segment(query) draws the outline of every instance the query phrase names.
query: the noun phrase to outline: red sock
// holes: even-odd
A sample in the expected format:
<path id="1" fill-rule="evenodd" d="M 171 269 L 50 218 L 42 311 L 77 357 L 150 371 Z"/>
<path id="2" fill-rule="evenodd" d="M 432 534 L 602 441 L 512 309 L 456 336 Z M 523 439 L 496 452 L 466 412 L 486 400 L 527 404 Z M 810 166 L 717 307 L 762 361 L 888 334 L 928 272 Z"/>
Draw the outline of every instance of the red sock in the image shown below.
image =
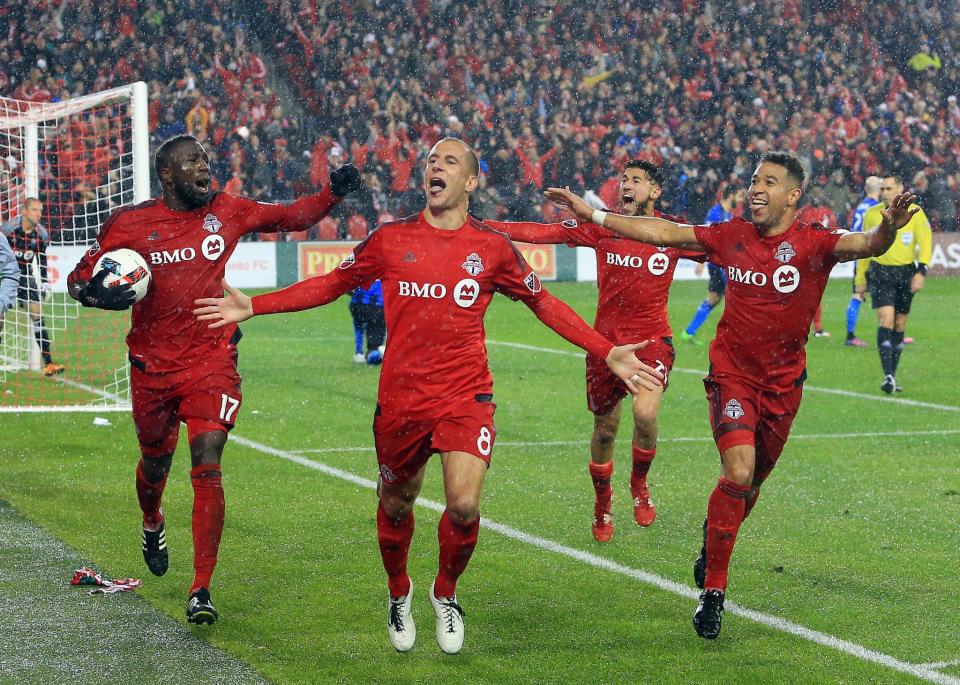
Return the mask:
<path id="1" fill-rule="evenodd" d="M 645 484 L 648 472 L 656 453 L 656 449 L 643 449 L 634 444 L 632 445 L 632 470 L 630 482 L 631 493 L 636 496 L 636 492 L 639 487 Z"/>
<path id="2" fill-rule="evenodd" d="M 202 587 L 209 589 L 211 580 L 216 563 L 218 550 L 224 523 L 225 505 L 219 464 L 202 464 L 190 470 L 194 494 L 194 503 L 192 517 L 192 527 L 194 543 L 194 562 L 195 574 L 190 593 Z"/>
<path id="3" fill-rule="evenodd" d="M 400 521 L 393 521 L 378 504 L 377 511 L 377 528 L 378 540 L 383 564 L 388 576 L 388 587 L 391 597 L 398 598 L 407 594 L 410 589 L 410 579 L 407 573 L 407 566 L 408 554 L 414 530 L 414 516 L 412 511 Z"/>
<path id="4" fill-rule="evenodd" d="M 818 305 L 815 311 L 814 322 L 814 327 L 815 331 L 822 330 L 822 305 Z"/>
<path id="5" fill-rule="evenodd" d="M 743 517 L 744 521 L 749 515 L 756 503 L 760 493 L 759 486 L 751 490 L 745 501 L 745 508 Z"/>
<path id="6" fill-rule="evenodd" d="M 454 523 L 445 510 L 441 517 L 438 529 L 439 551 L 439 568 L 434 587 L 435 597 L 453 597 L 455 593 L 457 580 L 465 569 L 471 557 L 478 539 L 479 525 L 479 517 L 474 521 L 465 525 Z"/>
<path id="7" fill-rule="evenodd" d="M 590 475 L 592 479 L 596 497 L 595 510 L 598 519 L 604 514 L 610 512 L 613 492 L 611 485 L 611 480 L 614 468 L 614 462 L 612 461 L 605 463 L 596 463 L 591 459 L 588 466 Z"/>
<path id="8" fill-rule="evenodd" d="M 143 471 L 143 458 L 137 464 L 136 473 L 136 488 L 139 504 L 143 514 L 144 525 L 150 528 L 156 528 L 164 520 L 161 508 L 161 500 L 168 476 L 155 483 L 148 481 Z"/>
<path id="9" fill-rule="evenodd" d="M 729 564 L 738 530 L 744 518 L 745 502 L 751 491 L 750 486 L 742 486 L 721 477 L 709 499 L 707 513 L 707 539 L 706 543 L 707 559 L 706 575 L 704 588 L 726 590 Z"/>

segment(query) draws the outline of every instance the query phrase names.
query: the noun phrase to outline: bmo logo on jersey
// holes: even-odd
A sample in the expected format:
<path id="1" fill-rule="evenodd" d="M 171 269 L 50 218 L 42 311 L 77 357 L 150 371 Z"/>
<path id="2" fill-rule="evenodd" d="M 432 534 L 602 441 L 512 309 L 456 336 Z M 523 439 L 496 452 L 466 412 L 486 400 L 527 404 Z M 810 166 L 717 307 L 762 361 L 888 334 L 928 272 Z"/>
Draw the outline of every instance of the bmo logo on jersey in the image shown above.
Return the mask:
<path id="1" fill-rule="evenodd" d="M 630 255 L 623 255 L 611 252 L 606 253 L 606 264 L 621 267 L 641 269 L 646 265 L 647 270 L 652 274 L 656 276 L 662 275 L 668 271 L 670 264 L 669 256 L 661 252 L 654 253 L 645 261 L 642 256 Z"/>
<path id="2" fill-rule="evenodd" d="M 218 234 L 211 234 L 204 239 L 201 245 L 201 251 L 204 257 L 212 262 L 216 260 L 225 252 L 225 242 L 223 237 Z"/>
<path id="3" fill-rule="evenodd" d="M 151 265 L 160 265 L 191 261 L 196 258 L 196 250 L 191 247 L 187 247 L 168 251 L 166 250 L 149 253 L 149 260 Z"/>
<path id="4" fill-rule="evenodd" d="M 447 292 L 446 288 L 443 284 L 419 283 L 408 281 L 398 281 L 399 293 L 400 296 L 430 299 L 442 299 L 446 296 Z"/>
<path id="5" fill-rule="evenodd" d="M 658 276 L 663 275 L 669 269 L 670 261 L 669 257 L 660 251 L 651 255 L 648 260 L 647 265 L 648 271 L 652 274 Z"/>
<path id="6" fill-rule="evenodd" d="M 800 281 L 800 271 L 794 266 L 786 264 L 774 270 L 772 279 L 774 288 L 779 292 L 785 294 L 793 292 L 799 287 Z"/>
<path id="7" fill-rule="evenodd" d="M 458 282 L 454 288 L 453 295 L 455 301 L 457 305 L 463 308 L 467 308 L 473 305 L 478 299 L 480 292 L 480 287 L 478 282 L 471 278 L 464 278 Z"/>
<path id="8" fill-rule="evenodd" d="M 785 294 L 793 293 L 800 286 L 800 273 L 798 268 L 789 264 L 784 264 L 776 269 L 771 278 L 766 273 L 759 271 L 747 270 L 731 266 L 727 266 L 727 274 L 730 281 L 752 285 L 758 287 L 765 287 L 771 281 L 775 291 Z"/>

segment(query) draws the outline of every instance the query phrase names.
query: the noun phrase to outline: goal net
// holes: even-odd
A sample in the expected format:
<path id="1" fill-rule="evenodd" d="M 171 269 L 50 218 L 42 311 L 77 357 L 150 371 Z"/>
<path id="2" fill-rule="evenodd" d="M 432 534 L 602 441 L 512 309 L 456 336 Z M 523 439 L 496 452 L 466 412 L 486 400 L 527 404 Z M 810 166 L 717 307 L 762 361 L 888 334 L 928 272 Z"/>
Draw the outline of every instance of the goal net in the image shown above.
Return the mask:
<path id="1" fill-rule="evenodd" d="M 129 374 L 124 336 L 129 327 L 129 314 L 85 309 L 67 295 L 66 278 L 85 251 L 89 249 L 106 219 L 115 209 L 149 199 L 149 150 L 146 84 L 138 83 L 55 103 L 37 103 L 0 98 L 0 222 L 10 231 L 20 226 L 27 198 L 38 198 L 42 206 L 41 224 L 49 235 L 45 284 L 39 297 L 21 287 L 16 304 L 4 315 L 0 346 L 0 411 L 97 411 L 129 409 Z M 26 275 L 20 282 L 31 289 L 44 283 L 39 256 L 22 253 Z M 45 337 L 54 362 L 65 369 L 49 375 L 40 348 Z"/>

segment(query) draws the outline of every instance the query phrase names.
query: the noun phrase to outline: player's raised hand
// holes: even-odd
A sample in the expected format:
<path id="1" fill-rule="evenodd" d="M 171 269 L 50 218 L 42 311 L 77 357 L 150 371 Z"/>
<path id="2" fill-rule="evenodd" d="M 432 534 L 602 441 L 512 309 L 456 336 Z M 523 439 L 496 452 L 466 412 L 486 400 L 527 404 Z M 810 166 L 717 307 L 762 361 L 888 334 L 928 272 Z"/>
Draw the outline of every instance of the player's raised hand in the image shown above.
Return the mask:
<path id="1" fill-rule="evenodd" d="M 635 351 L 646 347 L 650 341 L 635 344 L 616 346 L 610 350 L 605 361 L 613 373 L 623 380 L 632 394 L 636 394 L 640 389 L 655 390 L 662 387 L 663 381 L 663 375 L 658 371 L 640 361 L 635 355 Z"/>
<path id="2" fill-rule="evenodd" d="M 881 226 L 883 230 L 892 232 L 898 230 L 907 224 L 914 215 L 919 211 L 920 207 L 915 207 L 910 210 L 910 205 L 914 203 L 917 199 L 915 195 L 908 192 L 904 192 L 899 194 L 894 198 L 889 207 L 881 211 L 883 219 Z"/>
<path id="3" fill-rule="evenodd" d="M 545 189 L 544 194 L 548 199 L 561 206 L 569 208 L 576 214 L 578 218 L 584 221 L 589 221 L 592 217 L 594 209 L 582 198 L 571 191 L 569 186 L 562 188 L 557 188 L 553 187 Z"/>
<path id="4" fill-rule="evenodd" d="M 361 175 L 359 171 L 354 165 L 348 163 L 330 172 L 330 184 L 331 192 L 338 197 L 342 197 L 350 193 L 360 189 L 363 185 Z"/>
<path id="5" fill-rule="evenodd" d="M 218 328 L 231 323 L 236 323 L 249 319 L 254 315 L 251 298 L 229 284 L 225 278 L 221 281 L 225 292 L 224 298 L 203 298 L 195 300 L 197 308 L 192 311 L 200 321 L 212 321 L 208 328 Z"/>

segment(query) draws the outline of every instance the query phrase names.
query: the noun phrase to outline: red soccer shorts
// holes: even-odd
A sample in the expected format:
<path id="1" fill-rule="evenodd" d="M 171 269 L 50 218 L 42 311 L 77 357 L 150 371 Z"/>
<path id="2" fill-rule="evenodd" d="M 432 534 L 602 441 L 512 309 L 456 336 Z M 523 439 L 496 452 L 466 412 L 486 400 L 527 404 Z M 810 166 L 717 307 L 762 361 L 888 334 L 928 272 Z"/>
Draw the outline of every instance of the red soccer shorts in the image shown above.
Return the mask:
<path id="1" fill-rule="evenodd" d="M 586 359 L 586 388 L 588 409 L 595 415 L 604 415 L 610 413 L 629 392 L 623 381 L 612 372 L 602 358 L 587 354 Z M 661 337 L 635 353 L 640 360 L 649 366 L 660 371 L 664 376 L 664 390 L 668 384 L 668 377 L 675 359 L 675 349 L 670 341 Z"/>
<path id="2" fill-rule="evenodd" d="M 433 453 L 458 451 L 475 455 L 489 465 L 496 432 L 494 421 L 495 404 L 485 396 L 473 403 L 451 407 L 442 418 L 430 419 L 412 419 L 405 417 L 383 415 L 378 404 L 374 419 L 373 429 L 380 475 L 384 482 L 394 484 L 405 483 L 415 476 L 427 462 Z"/>
<path id="3" fill-rule="evenodd" d="M 726 377 L 709 376 L 703 380 L 710 408 L 710 419 L 716 444 L 721 454 L 731 447 L 738 445 L 754 445 L 756 452 L 755 473 L 766 473 L 773 469 L 782 452 L 802 399 L 802 384 L 787 392 L 765 390 L 739 380 Z"/>
<path id="4" fill-rule="evenodd" d="M 241 381 L 234 356 L 222 360 L 212 359 L 200 367 L 174 372 L 152 373 L 135 365 L 131 367 L 131 379 L 133 418 L 143 456 L 156 457 L 173 453 L 177 446 L 180 422 L 187 423 L 190 439 L 201 433 L 216 429 L 231 430 L 242 402 Z"/>

